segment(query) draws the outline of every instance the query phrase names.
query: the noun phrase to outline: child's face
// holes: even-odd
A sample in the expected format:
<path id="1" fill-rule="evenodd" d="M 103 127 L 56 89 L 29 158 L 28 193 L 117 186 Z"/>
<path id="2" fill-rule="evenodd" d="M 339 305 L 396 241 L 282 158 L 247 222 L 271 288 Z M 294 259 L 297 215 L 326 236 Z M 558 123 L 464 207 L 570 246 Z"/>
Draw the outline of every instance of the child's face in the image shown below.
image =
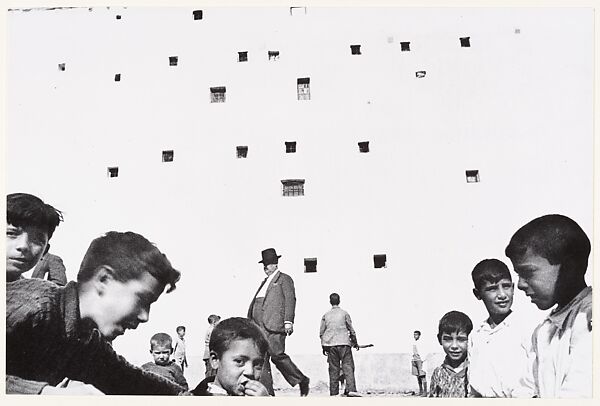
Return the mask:
<path id="1" fill-rule="evenodd" d="M 170 360 L 170 356 L 172 353 L 172 346 L 169 344 L 165 345 L 155 344 L 150 351 L 153 357 L 155 364 L 163 366 L 168 365 Z"/>
<path id="2" fill-rule="evenodd" d="M 514 269 L 519 277 L 517 287 L 524 292 L 539 309 L 546 310 L 557 304 L 557 284 L 559 277 L 560 264 L 553 265 L 549 263 L 547 259 L 540 256 L 528 250 L 522 257 L 512 261 Z"/>
<path id="3" fill-rule="evenodd" d="M 37 226 L 30 225 L 18 227 L 7 223 L 6 236 L 6 268 L 8 279 L 12 279 L 16 278 L 21 274 L 30 270 L 36 265 L 45 252 L 48 244 L 48 235 L 46 230 Z"/>
<path id="4" fill-rule="evenodd" d="M 514 283 L 509 279 L 506 278 L 494 283 L 486 281 L 483 284 L 478 290 L 475 290 L 475 294 L 478 299 L 482 300 L 489 314 L 492 318 L 506 316 L 509 314 L 513 302 L 514 290 Z"/>
<path id="5" fill-rule="evenodd" d="M 239 339 L 231 342 L 229 347 L 222 355 L 220 359 L 217 358 L 215 353 L 211 353 L 211 365 L 218 371 L 214 382 L 227 391 L 230 396 L 245 396 L 246 384 L 250 381 L 259 379 L 261 374 L 264 358 L 260 353 L 255 343 L 252 339 Z"/>
<path id="6" fill-rule="evenodd" d="M 463 362 L 467 355 L 468 335 L 464 332 L 455 332 L 451 333 L 443 332 L 440 337 L 440 342 L 442 346 L 444 351 L 450 360 L 457 365 Z"/>
<path id="7" fill-rule="evenodd" d="M 97 325 L 103 336 L 111 340 L 124 333 L 126 329 L 134 329 L 141 323 L 148 321 L 151 304 L 156 301 L 164 289 L 164 285 L 146 271 L 137 279 L 122 282 L 111 277 L 95 282 L 98 293 L 94 302 L 88 305 L 86 309 L 82 309 L 82 315 L 87 312 Z"/>
<path id="8" fill-rule="evenodd" d="M 181 339 L 182 338 L 185 336 L 185 330 L 183 329 L 178 329 L 180 330 L 177 330 L 178 335 Z"/>
<path id="9" fill-rule="evenodd" d="M 420 334 L 418 333 L 413 333 L 414 340 L 419 340 L 420 336 Z"/>

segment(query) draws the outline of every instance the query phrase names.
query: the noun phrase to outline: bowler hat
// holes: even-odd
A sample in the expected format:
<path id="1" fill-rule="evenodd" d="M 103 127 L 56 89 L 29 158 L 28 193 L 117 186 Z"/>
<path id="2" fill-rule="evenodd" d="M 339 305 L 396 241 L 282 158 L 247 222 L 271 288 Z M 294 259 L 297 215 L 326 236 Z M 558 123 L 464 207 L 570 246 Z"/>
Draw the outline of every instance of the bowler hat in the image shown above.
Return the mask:
<path id="1" fill-rule="evenodd" d="M 267 248 L 261 252 L 262 258 L 262 260 L 258 262 L 265 264 L 263 265 L 274 264 L 278 264 L 278 258 L 282 257 L 280 256 L 282 255 L 277 255 L 276 250 L 273 248 Z"/>

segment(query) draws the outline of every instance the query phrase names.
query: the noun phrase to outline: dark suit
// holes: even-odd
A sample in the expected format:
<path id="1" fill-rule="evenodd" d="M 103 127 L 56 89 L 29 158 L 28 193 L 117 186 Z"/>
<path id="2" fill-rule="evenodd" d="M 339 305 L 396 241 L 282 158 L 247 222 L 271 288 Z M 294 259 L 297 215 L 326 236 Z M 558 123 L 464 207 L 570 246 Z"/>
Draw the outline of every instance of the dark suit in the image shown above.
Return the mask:
<path id="1" fill-rule="evenodd" d="M 250 305 L 248 312 L 248 317 L 257 323 L 264 331 L 269 342 L 269 352 L 266 357 L 260 381 L 268 390 L 270 394 L 274 395 L 272 378 L 269 357 L 290 385 L 294 386 L 307 378 L 285 353 L 285 343 L 286 335 L 284 321 L 294 322 L 296 298 L 293 280 L 289 275 L 278 272 L 271 281 L 268 287 L 264 298 L 255 298 L 261 287 L 257 291 Z"/>

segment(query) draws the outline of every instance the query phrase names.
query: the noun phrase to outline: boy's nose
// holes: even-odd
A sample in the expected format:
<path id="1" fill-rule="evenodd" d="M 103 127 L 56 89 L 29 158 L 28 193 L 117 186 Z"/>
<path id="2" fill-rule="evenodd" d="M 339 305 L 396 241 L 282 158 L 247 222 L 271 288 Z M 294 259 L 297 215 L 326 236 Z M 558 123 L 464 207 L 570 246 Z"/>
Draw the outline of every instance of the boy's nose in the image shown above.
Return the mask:
<path id="1" fill-rule="evenodd" d="M 148 321 L 149 319 L 149 309 L 143 308 L 142 308 L 139 313 L 138 316 L 138 320 L 140 323 L 144 323 Z"/>
<path id="2" fill-rule="evenodd" d="M 20 234 L 15 240 L 15 245 L 16 249 L 20 252 L 24 252 L 29 251 L 30 245 L 29 240 L 29 236 L 25 233 Z"/>
<path id="3" fill-rule="evenodd" d="M 525 279 L 521 277 L 520 276 L 517 285 L 518 289 L 523 291 L 527 290 L 528 285 L 527 284 Z"/>
<path id="4" fill-rule="evenodd" d="M 249 379 L 253 379 L 254 375 L 254 368 L 252 363 L 251 362 L 247 362 L 244 366 L 243 372 L 244 376 L 248 377 Z"/>

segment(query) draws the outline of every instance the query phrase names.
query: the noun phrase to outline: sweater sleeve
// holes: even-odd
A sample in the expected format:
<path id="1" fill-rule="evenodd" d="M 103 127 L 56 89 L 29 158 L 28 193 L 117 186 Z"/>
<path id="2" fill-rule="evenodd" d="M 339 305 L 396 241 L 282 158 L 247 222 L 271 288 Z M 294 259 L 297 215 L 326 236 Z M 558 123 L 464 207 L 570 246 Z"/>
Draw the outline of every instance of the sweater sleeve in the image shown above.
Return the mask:
<path id="1" fill-rule="evenodd" d="M 43 388 L 49 384 L 46 382 L 42 382 L 24 379 L 13 375 L 6 375 L 6 394 L 40 394 Z"/>

